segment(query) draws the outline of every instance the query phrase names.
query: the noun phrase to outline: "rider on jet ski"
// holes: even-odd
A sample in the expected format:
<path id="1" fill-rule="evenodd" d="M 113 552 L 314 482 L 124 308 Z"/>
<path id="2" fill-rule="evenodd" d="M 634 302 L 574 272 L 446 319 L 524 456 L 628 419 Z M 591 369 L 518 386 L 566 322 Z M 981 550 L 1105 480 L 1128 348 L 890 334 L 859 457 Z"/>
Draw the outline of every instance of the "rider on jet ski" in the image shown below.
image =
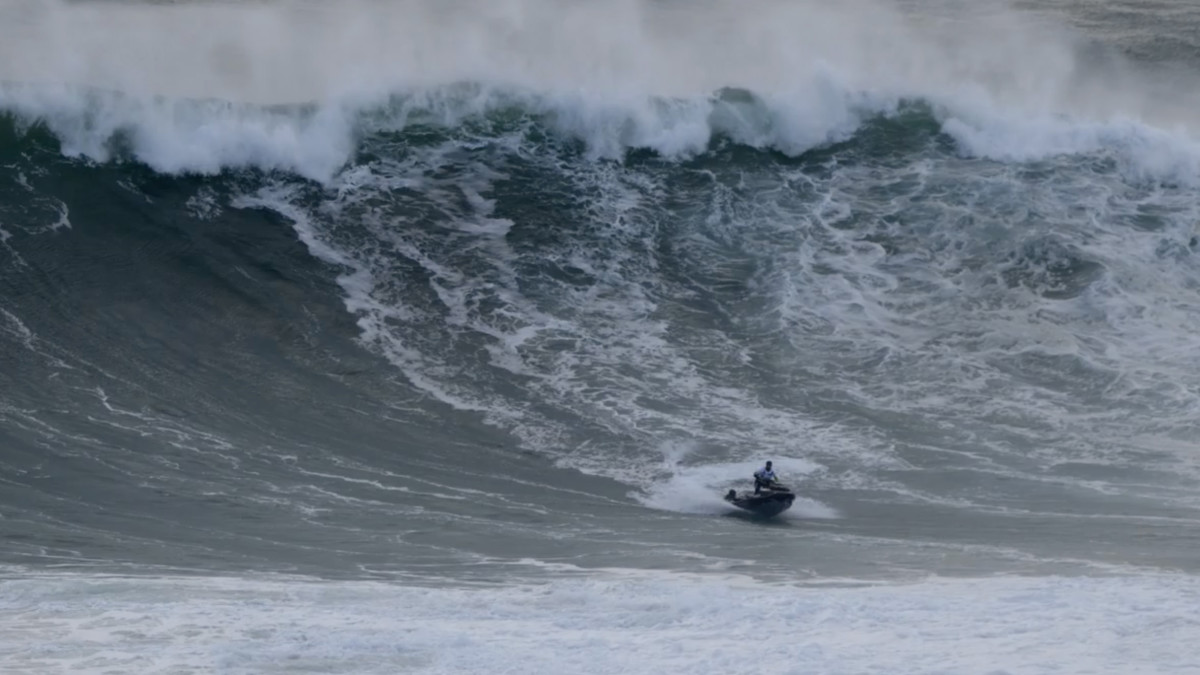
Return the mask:
<path id="1" fill-rule="evenodd" d="M 760 494 L 761 487 L 770 487 L 777 480 L 776 475 L 772 468 L 772 461 L 766 461 L 765 466 L 754 473 L 754 494 Z"/>

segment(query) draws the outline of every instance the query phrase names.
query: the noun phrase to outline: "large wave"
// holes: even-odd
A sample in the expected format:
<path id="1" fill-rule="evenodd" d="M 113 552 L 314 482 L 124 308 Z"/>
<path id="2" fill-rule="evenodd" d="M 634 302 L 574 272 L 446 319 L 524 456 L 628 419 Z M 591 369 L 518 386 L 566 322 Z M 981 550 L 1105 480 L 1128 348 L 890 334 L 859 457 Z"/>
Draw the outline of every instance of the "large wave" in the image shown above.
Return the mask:
<path id="1" fill-rule="evenodd" d="M 521 491 L 585 474 L 602 477 L 582 491 L 606 508 L 708 513 L 724 508 L 718 495 L 768 456 L 803 484 L 807 498 L 794 514 L 828 521 L 873 501 L 992 518 L 1031 513 L 1076 522 L 1078 507 L 1102 520 L 1182 518 L 1190 507 L 1197 376 L 1177 367 L 1196 350 L 1195 149 L 1186 98 L 1141 78 L 1138 68 L 1063 28 L 1045 28 L 1001 7 L 927 15 L 876 3 L 508 3 L 174 5 L 4 4 L 0 142 L 9 181 L 0 185 L 0 253 L 10 261 L 0 335 L 13 344 L 14 384 L 3 412 L 15 437 L 48 433 L 68 461 L 104 462 L 103 453 L 70 445 L 78 437 L 129 448 L 131 466 L 101 467 L 121 487 L 164 442 L 203 459 L 226 484 L 204 485 L 173 469 L 157 484 L 195 497 L 240 492 L 236 467 L 254 465 L 281 502 L 323 528 L 327 512 L 343 533 L 366 511 L 384 520 L 397 507 L 441 523 L 457 507 L 472 513 L 457 526 L 486 533 L 490 508 L 522 520 L 548 511 Z M 40 269 L 65 270 L 49 291 L 72 321 L 60 322 L 38 305 Z M 476 472 L 469 486 L 448 487 L 463 458 L 503 469 Z M 87 412 L 52 424 L 43 408 L 63 397 Z M 278 409 L 285 391 L 321 414 Z M 386 437 L 398 428 L 417 437 L 400 453 Z M 545 476 L 509 454 L 552 460 Z M 106 326 L 108 341 L 81 336 L 84 326 Z M 95 274 L 96 259 L 126 264 Z M 185 389 L 162 372 L 188 372 Z M 312 356 L 328 340 L 332 356 Z"/>
<path id="2" fill-rule="evenodd" d="M 925 101 L 963 153 L 1007 160 L 1028 160 L 1068 153 L 1113 152 L 1138 176 L 1192 182 L 1197 166 L 1195 88 L 1178 77 L 1164 84 L 1072 30 L 997 6 L 942 6 L 937 16 L 866 0 L 838 4 L 760 0 L 751 3 L 511 0 L 482 3 L 397 2 L 209 4 L 9 2 L 0 7 L 0 108 L 55 131 L 66 153 L 105 160 L 121 147 L 159 171 L 212 173 L 231 166 L 282 169 L 324 181 L 352 160 L 360 136 L 369 129 L 399 130 L 417 120 L 453 125 L 479 114 L 515 108 L 543 118 L 555 131 L 582 142 L 595 157 L 620 158 L 630 149 L 645 148 L 673 158 L 703 152 L 716 136 L 793 155 L 845 138 L 873 114 L 892 112 L 905 101 Z"/>

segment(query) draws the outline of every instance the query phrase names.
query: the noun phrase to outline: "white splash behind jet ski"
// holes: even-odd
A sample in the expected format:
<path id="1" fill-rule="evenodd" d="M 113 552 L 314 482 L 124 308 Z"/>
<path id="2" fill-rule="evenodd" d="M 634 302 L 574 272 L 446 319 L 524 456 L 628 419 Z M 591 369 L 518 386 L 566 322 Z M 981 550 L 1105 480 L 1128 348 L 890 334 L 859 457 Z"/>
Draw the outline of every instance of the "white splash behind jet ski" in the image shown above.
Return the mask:
<path id="1" fill-rule="evenodd" d="M 790 489 L 776 482 L 762 487 L 758 494 L 748 491 L 739 495 L 736 490 L 730 489 L 724 497 L 726 501 L 739 508 L 746 510 L 763 517 L 773 517 L 785 511 L 792 506 L 795 495 Z"/>

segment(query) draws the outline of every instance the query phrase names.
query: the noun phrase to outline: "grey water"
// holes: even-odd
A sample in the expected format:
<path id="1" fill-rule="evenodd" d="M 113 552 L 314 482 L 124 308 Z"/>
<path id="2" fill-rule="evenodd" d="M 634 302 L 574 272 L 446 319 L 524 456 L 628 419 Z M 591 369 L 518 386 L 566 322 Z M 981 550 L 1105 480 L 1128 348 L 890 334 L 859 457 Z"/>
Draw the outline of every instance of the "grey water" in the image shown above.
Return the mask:
<path id="1" fill-rule="evenodd" d="M 613 10 L 514 0 L 489 8 L 400 5 L 6 4 L 0 135 L 0 563 L 28 570 L 211 574 L 298 573 L 327 578 L 486 581 L 614 568 L 746 574 L 767 579 L 900 579 L 951 576 L 1195 573 L 1200 532 L 1196 414 L 1200 405 L 1195 114 L 1196 12 L 1186 3 L 1026 3 L 1015 6 L 763 3 L 760 8 L 634 2 Z M 801 496 L 793 510 L 770 522 L 743 517 L 719 499 L 770 458 Z M 428 35 L 408 52 L 389 39 L 381 62 L 363 62 L 375 25 Z"/>

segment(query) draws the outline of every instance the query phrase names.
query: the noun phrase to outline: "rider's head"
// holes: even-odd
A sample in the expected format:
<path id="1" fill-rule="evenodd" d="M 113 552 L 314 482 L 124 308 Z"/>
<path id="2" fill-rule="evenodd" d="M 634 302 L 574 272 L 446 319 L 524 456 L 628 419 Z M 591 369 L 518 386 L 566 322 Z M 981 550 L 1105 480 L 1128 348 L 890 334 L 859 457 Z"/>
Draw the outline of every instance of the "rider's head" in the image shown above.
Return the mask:
<path id="1" fill-rule="evenodd" d="M 770 461 L 766 461 L 765 468 L 769 470 L 772 468 L 772 462 Z"/>

